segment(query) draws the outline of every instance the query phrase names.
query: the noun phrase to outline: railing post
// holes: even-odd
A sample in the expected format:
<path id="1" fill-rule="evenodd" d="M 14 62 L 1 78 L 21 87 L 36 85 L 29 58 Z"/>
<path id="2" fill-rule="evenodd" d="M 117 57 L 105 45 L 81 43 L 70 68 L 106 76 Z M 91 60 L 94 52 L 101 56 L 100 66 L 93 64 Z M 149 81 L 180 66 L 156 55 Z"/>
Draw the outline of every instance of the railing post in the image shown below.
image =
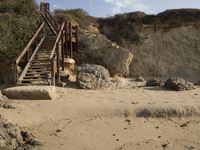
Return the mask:
<path id="1" fill-rule="evenodd" d="M 70 45 L 69 43 L 70 47 L 70 57 L 72 58 L 73 57 L 72 50 L 73 49 L 72 44 L 72 25 L 70 21 L 69 26 L 69 39 Z"/>
<path id="2" fill-rule="evenodd" d="M 56 43 L 56 48 L 57 62 L 57 84 L 61 83 L 60 82 L 60 56 L 59 47 L 59 43 Z"/>
<path id="3" fill-rule="evenodd" d="M 55 86 L 55 65 L 54 63 L 55 59 L 54 61 L 55 57 L 54 56 L 52 60 L 51 58 L 51 85 Z"/>
<path id="4" fill-rule="evenodd" d="M 19 65 L 15 64 L 14 67 L 16 75 L 15 76 L 15 83 L 17 83 L 19 77 L 18 66 Z"/>
<path id="5" fill-rule="evenodd" d="M 76 38 L 76 50 L 78 53 L 78 26 L 76 26 L 76 34 L 75 32 Z"/>
<path id="6" fill-rule="evenodd" d="M 67 57 L 68 55 L 68 22 L 66 20 L 65 25 L 65 50 Z"/>
<path id="7" fill-rule="evenodd" d="M 64 37 L 63 31 L 65 30 L 61 31 L 61 48 L 62 62 L 62 69 L 64 72 L 64 44 L 63 35 Z"/>

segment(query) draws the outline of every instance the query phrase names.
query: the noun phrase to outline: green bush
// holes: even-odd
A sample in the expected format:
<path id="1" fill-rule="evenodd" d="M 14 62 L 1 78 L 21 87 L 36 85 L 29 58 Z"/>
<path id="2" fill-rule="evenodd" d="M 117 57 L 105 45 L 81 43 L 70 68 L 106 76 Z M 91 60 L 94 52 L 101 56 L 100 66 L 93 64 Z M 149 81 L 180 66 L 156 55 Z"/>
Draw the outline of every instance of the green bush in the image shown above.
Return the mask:
<path id="1" fill-rule="evenodd" d="M 37 10 L 37 6 L 34 0 L 8 0 L 5 2 L 4 0 L 0 0 L 0 37 L 1 35 L 0 42 L 0 59 L 1 61 L 10 60 L 14 60 L 19 55 L 30 39 L 33 35 L 38 25 L 37 22 L 38 15 Z"/>

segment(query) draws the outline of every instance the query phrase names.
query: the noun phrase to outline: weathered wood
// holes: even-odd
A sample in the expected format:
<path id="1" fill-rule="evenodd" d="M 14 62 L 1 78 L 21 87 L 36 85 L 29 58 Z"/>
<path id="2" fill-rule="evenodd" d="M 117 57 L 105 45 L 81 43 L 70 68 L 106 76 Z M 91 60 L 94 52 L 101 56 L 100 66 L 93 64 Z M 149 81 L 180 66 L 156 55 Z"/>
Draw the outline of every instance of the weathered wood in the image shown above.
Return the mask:
<path id="1" fill-rule="evenodd" d="M 40 42 L 33 53 L 30 59 L 26 65 L 18 80 L 20 83 L 27 72 L 30 66 L 30 65 L 32 62 L 38 50 L 45 38 L 42 38 Z"/>
<path id="2" fill-rule="evenodd" d="M 59 42 L 61 38 L 61 34 L 64 28 L 65 23 L 63 23 L 59 33 L 58 35 L 55 43 L 51 54 L 50 59 L 52 59 L 54 54 L 55 54 L 56 48 L 56 44 L 59 43 Z"/>
<path id="3" fill-rule="evenodd" d="M 69 53 L 68 52 L 68 22 L 66 20 L 65 25 L 65 50 L 67 57 Z"/>
<path id="4" fill-rule="evenodd" d="M 76 51 L 78 51 L 78 26 L 76 26 L 76 38 L 75 36 L 76 40 L 76 44 L 75 42 L 76 47 Z"/>
<path id="5" fill-rule="evenodd" d="M 51 85 L 55 86 L 55 67 L 54 69 L 55 63 L 54 65 L 55 59 L 54 58 L 56 57 L 54 57 L 51 61 Z"/>
<path id="6" fill-rule="evenodd" d="M 35 41 L 42 29 L 44 25 L 44 23 L 42 23 L 40 27 L 39 27 L 34 35 L 26 47 L 22 52 L 18 58 L 17 57 L 16 64 L 18 65 L 21 60 L 24 56 L 29 50 L 32 45 Z"/>
<path id="7" fill-rule="evenodd" d="M 62 36 L 61 41 L 61 48 L 62 62 L 62 69 L 64 72 L 64 38 L 63 40 L 64 33 L 63 32 L 65 31 L 62 31 L 61 38 Z"/>
<path id="8" fill-rule="evenodd" d="M 48 12 L 46 12 L 47 14 L 50 18 L 50 19 L 57 31 L 57 33 L 59 29 L 58 25 L 55 20 L 50 13 L 51 12 L 46 11 Z"/>
<path id="9" fill-rule="evenodd" d="M 26 84 L 31 85 L 35 83 L 31 81 L 38 81 L 39 78 L 42 81 L 46 80 L 42 78 L 47 78 L 49 84 L 55 86 L 56 82 L 58 85 L 60 82 L 60 73 L 61 67 L 63 71 L 64 69 L 64 65 L 65 51 L 67 52 L 67 56 L 73 57 L 73 48 L 78 49 L 77 45 L 78 39 L 78 27 L 76 26 L 72 26 L 72 22 L 64 22 L 60 28 L 58 28 L 58 24 L 56 23 L 54 19 L 48 11 L 49 10 L 43 9 L 45 10 L 41 10 L 41 14 L 47 23 L 57 36 L 57 37 L 52 50 L 50 54 L 46 51 L 38 52 L 38 48 L 37 46 L 33 53 L 31 47 L 35 43 L 41 45 L 41 41 L 40 32 L 43 39 L 44 36 L 45 38 L 44 27 L 44 23 L 41 25 L 27 46 L 23 51 L 22 53 L 16 61 L 16 66 L 15 64 L 16 71 L 17 73 L 17 68 L 19 63 L 26 53 L 28 56 L 28 62 L 19 79 L 18 79 L 17 75 L 16 78 L 20 81 L 19 84 Z M 56 79 L 56 75 L 57 73 L 57 77 Z"/>
<path id="10" fill-rule="evenodd" d="M 60 82 L 60 54 L 59 47 L 59 43 L 56 44 L 56 48 L 57 62 L 57 84 L 61 83 Z"/>
<path id="11" fill-rule="evenodd" d="M 57 34 L 57 29 L 54 28 L 56 27 L 53 27 L 51 23 L 50 24 L 49 20 L 43 11 L 40 11 L 40 12 L 42 16 L 45 20 L 48 25 L 49 25 L 51 29 L 54 33 L 55 34 Z"/>
<path id="12" fill-rule="evenodd" d="M 72 45 L 73 47 L 72 42 L 72 25 L 70 21 L 69 24 L 69 39 L 70 53 L 70 57 L 71 59 L 73 57 L 72 50 L 73 49 Z"/>

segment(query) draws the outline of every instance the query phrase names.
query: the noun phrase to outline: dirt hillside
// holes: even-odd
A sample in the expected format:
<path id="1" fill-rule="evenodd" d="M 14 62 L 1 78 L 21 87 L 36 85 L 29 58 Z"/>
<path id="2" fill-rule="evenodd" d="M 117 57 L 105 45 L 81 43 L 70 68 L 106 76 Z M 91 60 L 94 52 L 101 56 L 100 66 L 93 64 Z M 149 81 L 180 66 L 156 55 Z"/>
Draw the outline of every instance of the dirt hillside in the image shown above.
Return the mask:
<path id="1" fill-rule="evenodd" d="M 179 10 L 169 10 L 164 12 L 157 15 L 146 15 L 145 13 L 139 12 L 124 14 L 115 15 L 114 17 L 104 18 L 99 19 L 99 24 L 100 32 L 108 37 L 108 38 L 122 46 L 127 48 L 133 53 L 134 57 L 130 67 L 130 76 L 135 76 L 139 75 L 146 76 L 163 76 L 161 77 L 177 76 L 185 78 L 194 81 L 198 80 L 200 77 L 200 25 L 200 10 L 196 9 L 181 9 Z"/>

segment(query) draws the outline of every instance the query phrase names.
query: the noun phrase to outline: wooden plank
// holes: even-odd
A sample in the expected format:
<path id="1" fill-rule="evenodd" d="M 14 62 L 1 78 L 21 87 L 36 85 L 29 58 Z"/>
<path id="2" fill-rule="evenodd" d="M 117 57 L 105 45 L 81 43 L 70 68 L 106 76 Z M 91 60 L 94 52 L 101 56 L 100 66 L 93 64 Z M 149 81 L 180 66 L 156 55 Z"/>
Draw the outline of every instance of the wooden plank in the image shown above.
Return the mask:
<path id="1" fill-rule="evenodd" d="M 58 35 L 55 43 L 51 54 L 50 57 L 51 60 L 56 52 L 56 46 L 59 42 L 61 39 L 61 32 L 63 31 L 65 24 L 66 23 L 63 23 Z"/>
<path id="2" fill-rule="evenodd" d="M 60 82 L 60 55 L 59 46 L 58 42 L 56 48 L 57 62 L 57 84 L 61 83 Z"/>
<path id="3" fill-rule="evenodd" d="M 65 31 L 62 31 L 61 38 L 62 36 L 61 41 L 61 48 L 62 62 L 62 69 L 64 72 L 64 40 L 63 39 L 64 33 L 63 32 Z"/>
<path id="4" fill-rule="evenodd" d="M 55 34 L 57 35 L 57 32 L 51 24 L 45 15 L 44 12 L 40 11 L 40 12 L 42 15 L 42 16 L 45 20 L 51 29 L 54 33 Z"/>
<path id="5" fill-rule="evenodd" d="M 33 74 L 37 75 L 48 74 L 51 72 L 49 71 L 44 71 L 42 72 L 27 72 L 26 75 L 35 75 Z"/>
<path id="6" fill-rule="evenodd" d="M 70 49 L 70 58 L 73 58 L 72 49 L 73 49 L 72 44 L 72 25 L 70 21 L 69 26 L 69 41 L 70 45 L 69 43 Z"/>
<path id="7" fill-rule="evenodd" d="M 25 67 L 18 80 L 18 82 L 21 82 L 23 78 L 27 72 L 30 66 L 30 65 L 32 62 L 34 58 L 34 57 L 36 54 L 39 48 L 43 42 L 45 38 L 46 37 L 43 37 L 38 45 L 32 55 L 30 59 Z"/>
<path id="8" fill-rule="evenodd" d="M 51 66 L 52 64 L 51 69 L 51 85 L 55 86 L 55 67 L 54 69 L 55 63 L 54 65 L 55 60 L 53 59 L 56 57 L 53 57 L 52 59 Z"/>
<path id="9" fill-rule="evenodd" d="M 42 24 L 38 29 L 30 41 L 26 47 L 22 52 L 18 58 L 17 58 L 16 62 L 17 66 L 21 60 L 28 51 L 33 43 L 36 39 L 41 31 L 44 25 L 44 23 L 42 23 Z"/>
<path id="10" fill-rule="evenodd" d="M 68 50 L 68 32 L 69 34 L 68 27 L 68 22 L 66 20 L 65 25 L 65 47 L 66 55 L 68 56 L 69 55 Z"/>

